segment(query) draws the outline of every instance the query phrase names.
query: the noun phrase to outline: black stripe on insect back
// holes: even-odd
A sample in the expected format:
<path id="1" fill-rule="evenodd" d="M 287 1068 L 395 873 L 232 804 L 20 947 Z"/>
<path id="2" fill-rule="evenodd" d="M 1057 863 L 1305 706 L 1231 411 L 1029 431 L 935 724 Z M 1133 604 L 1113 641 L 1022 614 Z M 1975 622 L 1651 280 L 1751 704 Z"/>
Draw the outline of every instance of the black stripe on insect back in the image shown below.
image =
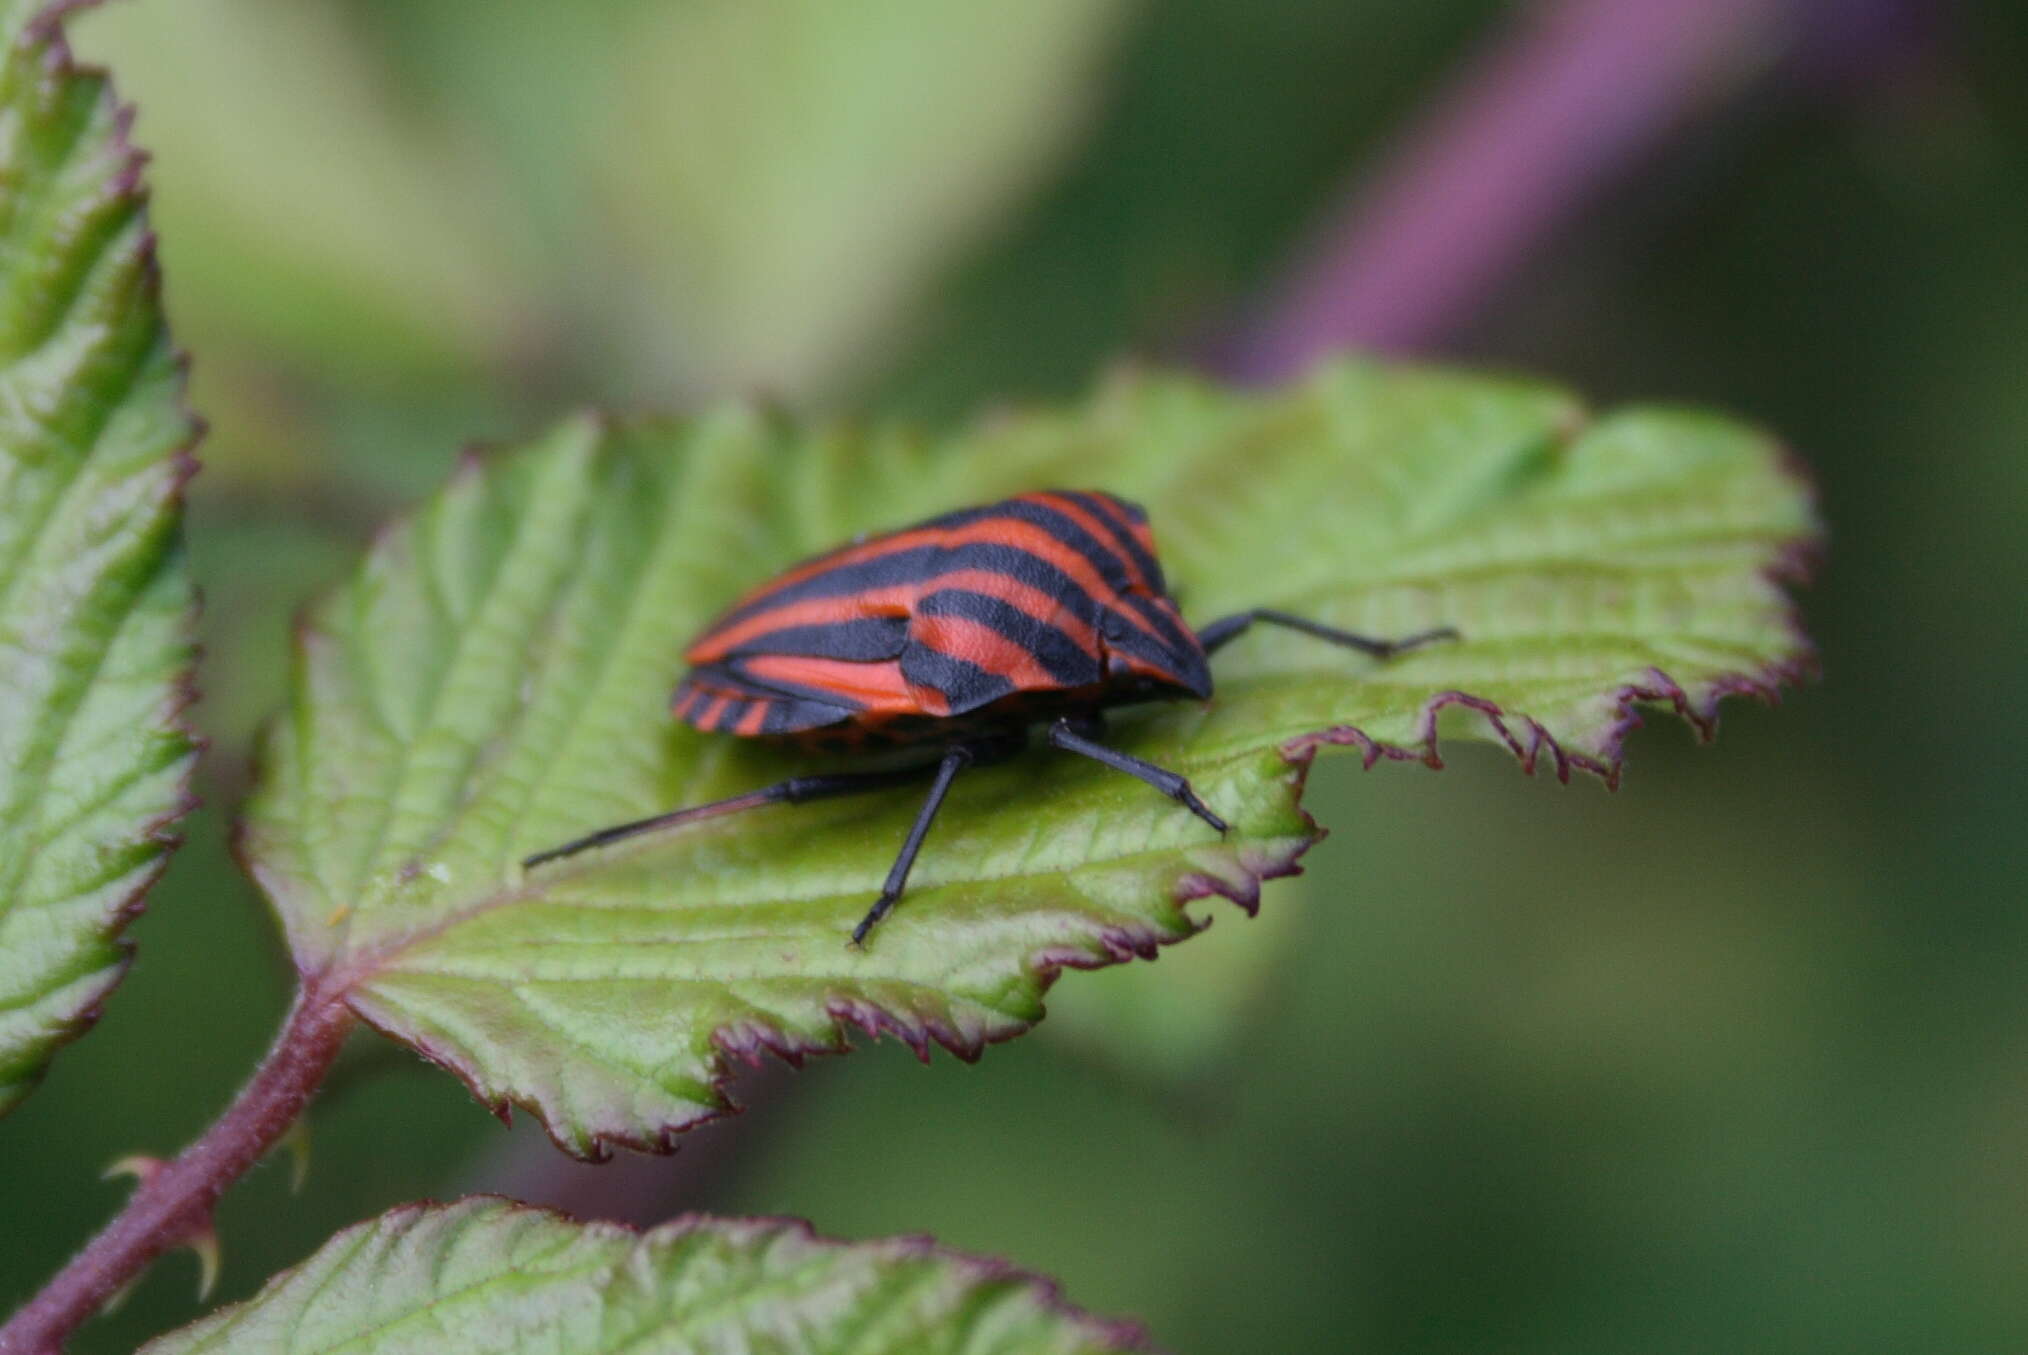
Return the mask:
<path id="1" fill-rule="evenodd" d="M 786 654 L 809 655 L 858 662 L 882 662 L 898 657 L 907 641 L 908 619 L 904 616 L 860 617 L 840 622 L 793 625 L 763 632 L 738 643 L 731 652 L 735 654 Z"/>
<path id="2" fill-rule="evenodd" d="M 769 700 L 760 732 L 764 734 L 780 734 L 801 731 L 840 723 L 850 719 L 858 712 L 837 705 L 784 697 Z"/>
<path id="3" fill-rule="evenodd" d="M 970 711 L 1008 694 L 1014 690 L 1011 681 L 968 661 L 922 645 L 912 645 L 903 655 L 900 665 L 903 676 L 913 685 L 933 688 L 944 696 L 952 714 Z"/>
<path id="4" fill-rule="evenodd" d="M 997 597 L 962 589 L 944 589 L 929 594 L 918 601 L 917 611 L 924 616 L 946 616 L 962 618 L 990 628 L 1028 653 L 1057 681 L 1067 686 L 1082 686 L 1098 681 L 1101 676 L 1097 659 L 1058 628 Z"/>
<path id="5" fill-rule="evenodd" d="M 1164 639 L 1174 652 L 1187 652 L 1197 646 L 1194 636 L 1186 638 L 1185 632 L 1172 620 L 1170 615 L 1150 598 L 1141 593 L 1129 593 L 1122 596 L 1121 602 L 1147 621 Z"/>

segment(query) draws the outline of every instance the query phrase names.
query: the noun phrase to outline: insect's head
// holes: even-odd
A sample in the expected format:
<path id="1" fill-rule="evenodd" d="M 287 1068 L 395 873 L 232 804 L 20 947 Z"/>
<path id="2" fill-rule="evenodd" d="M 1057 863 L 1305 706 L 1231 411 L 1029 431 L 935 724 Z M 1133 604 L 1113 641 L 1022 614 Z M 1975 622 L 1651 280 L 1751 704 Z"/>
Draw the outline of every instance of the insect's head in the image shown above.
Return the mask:
<path id="1" fill-rule="evenodd" d="M 1107 659 L 1108 678 L 1113 690 L 1133 700 L 1210 699 L 1213 686 L 1207 658 L 1195 635 L 1164 598 L 1158 613 L 1168 624 L 1159 626 L 1159 637 L 1137 627 L 1134 634 L 1120 636 L 1110 644 Z"/>
<path id="2" fill-rule="evenodd" d="M 1138 671 L 1116 678 L 1111 688 L 1122 700 L 1135 701 L 1179 700 L 1185 699 L 1202 700 L 1208 699 L 1211 693 L 1208 681 L 1202 686 L 1183 684 L 1164 676 Z"/>

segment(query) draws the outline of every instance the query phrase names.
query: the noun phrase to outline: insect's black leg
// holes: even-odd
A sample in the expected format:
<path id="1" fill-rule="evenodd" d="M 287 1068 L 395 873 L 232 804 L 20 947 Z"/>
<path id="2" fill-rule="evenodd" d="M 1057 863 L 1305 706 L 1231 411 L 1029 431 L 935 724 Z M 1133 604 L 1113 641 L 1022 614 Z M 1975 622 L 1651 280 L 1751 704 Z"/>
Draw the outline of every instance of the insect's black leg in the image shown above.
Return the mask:
<path id="1" fill-rule="evenodd" d="M 888 770 L 794 777 L 751 792 L 610 827 L 524 858 L 522 865 L 524 869 L 638 835 L 774 803 L 802 803 L 811 800 L 874 791 L 916 780 L 933 770 L 938 764 L 924 764 Z"/>
<path id="2" fill-rule="evenodd" d="M 971 746 L 960 744 L 950 748 L 937 768 L 936 777 L 873 906 L 852 931 L 850 945 L 860 947 L 870 930 L 889 912 L 904 890 L 908 875 L 930 827 L 950 787 L 958 773 L 977 759 L 978 754 Z"/>
<path id="3" fill-rule="evenodd" d="M 1239 636 L 1256 622 L 1283 626 L 1385 659 L 1439 640 L 1455 640 L 1461 638 L 1455 627 L 1443 626 L 1394 640 L 1375 638 L 1331 627 L 1302 617 L 1272 609 L 1255 609 L 1216 620 L 1202 628 L 1198 634 L 1200 645 L 1209 654 Z"/>
<path id="4" fill-rule="evenodd" d="M 1221 833 L 1228 831 L 1229 825 L 1202 802 L 1184 777 L 1177 773 L 1111 748 L 1084 735 L 1072 720 L 1059 720 L 1049 729 L 1048 742 L 1054 747 L 1079 754 L 1142 780 L 1185 807 Z"/>

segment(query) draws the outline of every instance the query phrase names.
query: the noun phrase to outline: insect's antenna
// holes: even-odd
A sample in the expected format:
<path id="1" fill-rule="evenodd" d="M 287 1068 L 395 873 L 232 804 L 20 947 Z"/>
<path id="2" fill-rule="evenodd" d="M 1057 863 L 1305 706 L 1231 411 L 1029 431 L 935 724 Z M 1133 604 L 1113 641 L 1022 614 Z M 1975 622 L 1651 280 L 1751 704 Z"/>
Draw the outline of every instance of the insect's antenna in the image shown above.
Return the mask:
<path id="1" fill-rule="evenodd" d="M 524 858 L 521 867 L 528 869 L 596 847 L 692 822 L 738 812 L 794 798 L 788 783 L 780 783 L 756 791 L 609 827 Z"/>

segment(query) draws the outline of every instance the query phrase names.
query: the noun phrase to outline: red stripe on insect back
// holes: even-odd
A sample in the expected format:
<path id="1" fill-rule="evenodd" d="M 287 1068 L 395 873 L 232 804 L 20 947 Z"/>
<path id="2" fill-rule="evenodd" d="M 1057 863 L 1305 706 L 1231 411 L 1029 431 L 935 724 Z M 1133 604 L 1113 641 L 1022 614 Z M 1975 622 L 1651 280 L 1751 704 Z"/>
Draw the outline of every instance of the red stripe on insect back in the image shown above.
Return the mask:
<path id="1" fill-rule="evenodd" d="M 714 662 L 740 652 L 741 646 L 764 634 L 796 626 L 825 625 L 864 617 L 906 616 L 921 588 L 915 583 L 867 589 L 845 595 L 794 600 L 712 629 L 699 636 L 685 652 L 685 661 L 693 665 Z"/>
<path id="2" fill-rule="evenodd" d="M 940 616 L 917 619 L 912 634 L 918 641 L 947 656 L 963 660 L 1011 682 L 1016 689 L 1045 690 L 1064 687 L 1027 649 L 990 627 L 962 617 Z"/>
<path id="3" fill-rule="evenodd" d="M 896 663 L 866 663 L 809 656 L 766 654 L 742 658 L 741 667 L 758 682 L 776 681 L 807 689 L 834 693 L 867 710 L 894 713 L 911 713 L 921 709 Z"/>
<path id="4" fill-rule="evenodd" d="M 1151 557 L 1159 559 L 1152 529 L 1147 520 L 1143 519 L 1130 524 L 1129 530 Z"/>
<path id="5" fill-rule="evenodd" d="M 759 734 L 766 719 L 770 703 L 759 700 L 752 702 L 733 727 L 733 732 L 742 736 L 751 737 Z"/>
<path id="6" fill-rule="evenodd" d="M 869 588 L 844 596 L 794 600 L 701 635 L 684 656 L 693 665 L 715 662 L 739 652 L 741 646 L 773 631 L 796 626 L 819 625 L 868 616 L 906 616 L 928 592 L 957 588 L 998 598 L 1041 622 L 1055 626 L 1087 652 L 1097 653 L 1097 636 L 1092 626 L 1056 598 L 1038 588 L 1001 572 L 963 567 L 908 583 Z"/>

